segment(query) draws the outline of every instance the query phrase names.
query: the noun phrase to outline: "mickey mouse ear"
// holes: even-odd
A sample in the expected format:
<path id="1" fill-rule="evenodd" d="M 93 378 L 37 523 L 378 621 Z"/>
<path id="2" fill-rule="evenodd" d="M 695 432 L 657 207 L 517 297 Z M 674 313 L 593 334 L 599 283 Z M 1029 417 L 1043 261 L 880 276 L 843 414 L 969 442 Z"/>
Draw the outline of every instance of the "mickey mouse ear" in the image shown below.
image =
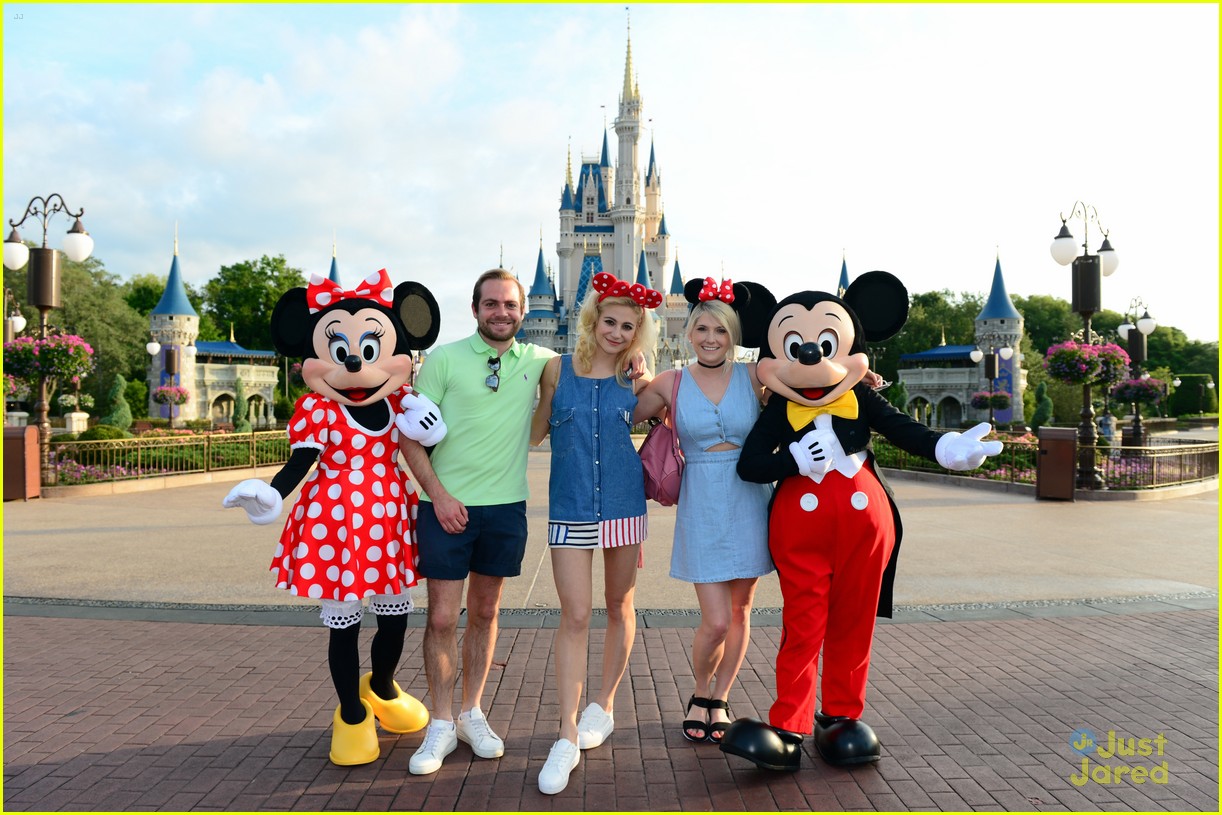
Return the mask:
<path id="1" fill-rule="evenodd" d="M 909 300 L 906 288 L 896 276 L 884 271 L 870 271 L 857 277 L 845 292 L 843 299 L 857 315 L 862 325 L 866 342 L 881 342 L 897 334 L 906 322 L 909 309 Z"/>
<path id="2" fill-rule="evenodd" d="M 766 340 L 768 327 L 772 313 L 776 305 L 776 299 L 767 288 L 760 284 L 748 281 L 733 284 L 735 299 L 732 306 L 739 316 L 743 335 L 742 346 L 746 348 L 760 348 Z"/>

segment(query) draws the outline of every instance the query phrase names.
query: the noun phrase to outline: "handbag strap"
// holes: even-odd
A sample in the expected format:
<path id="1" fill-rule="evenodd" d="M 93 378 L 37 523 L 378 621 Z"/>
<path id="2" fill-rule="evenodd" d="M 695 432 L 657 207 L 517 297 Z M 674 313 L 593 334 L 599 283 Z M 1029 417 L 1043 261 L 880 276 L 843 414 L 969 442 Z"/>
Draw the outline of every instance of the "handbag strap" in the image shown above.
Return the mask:
<path id="1" fill-rule="evenodd" d="M 676 369 L 672 390 L 672 396 L 670 409 L 668 413 L 667 420 L 674 431 L 673 436 L 675 449 L 681 452 L 678 433 L 677 422 L 677 402 L 680 380 L 682 373 L 682 369 Z"/>

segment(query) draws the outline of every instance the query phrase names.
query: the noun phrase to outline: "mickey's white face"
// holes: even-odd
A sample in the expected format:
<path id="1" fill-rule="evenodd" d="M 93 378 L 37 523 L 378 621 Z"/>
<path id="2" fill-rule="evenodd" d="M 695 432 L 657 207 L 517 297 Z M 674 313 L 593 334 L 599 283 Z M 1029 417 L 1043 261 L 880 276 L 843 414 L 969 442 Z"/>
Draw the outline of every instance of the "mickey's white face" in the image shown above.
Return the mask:
<path id="1" fill-rule="evenodd" d="M 818 406 L 829 404 L 855 386 L 869 370 L 869 360 L 865 353 L 850 354 L 855 338 L 854 322 L 847 310 L 836 301 L 818 302 L 809 310 L 800 304 L 788 304 L 776 312 L 769 325 L 767 343 L 775 358 L 761 358 L 757 364 L 757 376 L 772 391 L 800 404 Z"/>
<path id="2" fill-rule="evenodd" d="M 342 404 L 357 406 L 375 403 L 403 386 L 410 378 L 412 367 L 411 355 L 394 353 L 397 340 L 397 332 L 390 318 L 379 309 L 367 308 L 351 314 L 341 309 L 336 309 L 324 315 L 314 330 L 313 345 L 316 357 L 303 360 L 302 376 L 307 385 L 316 392 Z"/>

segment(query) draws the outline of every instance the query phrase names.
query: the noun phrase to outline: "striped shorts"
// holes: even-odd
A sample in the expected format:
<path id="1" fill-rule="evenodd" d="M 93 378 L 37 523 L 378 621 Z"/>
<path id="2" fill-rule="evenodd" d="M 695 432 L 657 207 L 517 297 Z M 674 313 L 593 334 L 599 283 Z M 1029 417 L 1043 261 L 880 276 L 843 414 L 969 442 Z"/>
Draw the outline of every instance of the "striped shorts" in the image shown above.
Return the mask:
<path id="1" fill-rule="evenodd" d="M 641 543 L 647 538 L 648 514 L 639 516 L 599 522 L 584 523 L 549 520 L 548 529 L 548 542 L 550 547 L 557 548 L 592 549 L 622 547 Z"/>

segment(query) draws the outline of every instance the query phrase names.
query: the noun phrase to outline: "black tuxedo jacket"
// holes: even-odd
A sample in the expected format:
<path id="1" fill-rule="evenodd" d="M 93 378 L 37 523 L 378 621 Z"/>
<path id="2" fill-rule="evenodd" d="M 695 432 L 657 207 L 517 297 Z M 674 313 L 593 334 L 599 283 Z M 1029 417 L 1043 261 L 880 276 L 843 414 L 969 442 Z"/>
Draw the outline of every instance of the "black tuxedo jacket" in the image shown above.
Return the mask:
<path id="1" fill-rule="evenodd" d="M 934 460 L 937 441 L 943 434 L 932 430 L 898 410 L 872 389 L 860 383 L 852 389 L 860 406 L 856 420 L 833 416 L 832 428 L 847 455 L 865 450 L 869 462 L 888 496 L 895 524 L 896 538 L 891 558 L 884 574 L 878 605 L 878 616 L 892 617 L 893 585 L 902 534 L 902 525 L 890 486 L 874 465 L 874 454 L 870 445 L 871 431 L 878 432 L 905 452 Z M 792 429 L 787 416 L 788 399 L 778 394 L 773 394 L 744 443 L 737 467 L 738 474 L 745 482 L 772 483 L 800 475 L 797 464 L 789 450 L 789 444 L 800 439 L 814 427 L 813 421 L 798 430 Z"/>

